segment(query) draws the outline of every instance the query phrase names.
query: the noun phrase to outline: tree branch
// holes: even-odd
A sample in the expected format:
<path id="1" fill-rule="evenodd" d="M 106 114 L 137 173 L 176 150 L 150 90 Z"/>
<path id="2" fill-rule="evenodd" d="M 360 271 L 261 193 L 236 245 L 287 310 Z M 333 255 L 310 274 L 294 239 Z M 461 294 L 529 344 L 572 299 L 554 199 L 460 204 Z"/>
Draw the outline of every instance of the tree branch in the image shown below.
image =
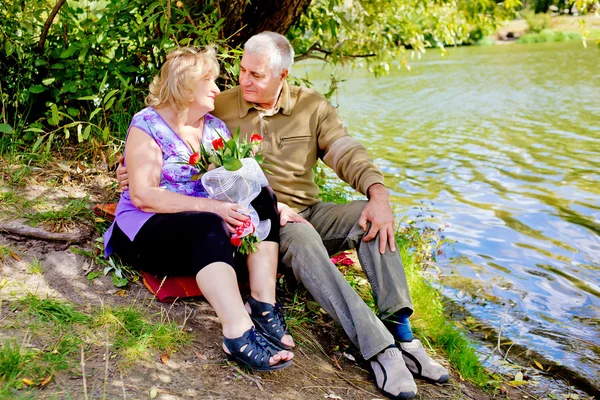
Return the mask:
<path id="1" fill-rule="evenodd" d="M 333 50 L 322 49 L 316 41 L 305 53 L 295 57 L 293 62 L 297 62 L 306 59 L 318 59 L 324 61 L 331 55 L 333 54 L 335 50 L 339 47 L 339 43 L 335 46 Z M 365 58 L 374 57 L 377 55 L 374 53 L 369 53 L 365 54 L 341 54 L 341 57 L 348 58 Z M 324 55 L 321 57 L 311 54 L 315 52 L 319 52 Z"/>
<path id="2" fill-rule="evenodd" d="M 57 3 L 50 14 L 44 25 L 38 45 L 38 50 L 40 53 L 43 52 L 44 46 L 48 32 L 53 21 L 55 17 L 60 9 L 64 4 L 67 0 L 58 0 Z"/>

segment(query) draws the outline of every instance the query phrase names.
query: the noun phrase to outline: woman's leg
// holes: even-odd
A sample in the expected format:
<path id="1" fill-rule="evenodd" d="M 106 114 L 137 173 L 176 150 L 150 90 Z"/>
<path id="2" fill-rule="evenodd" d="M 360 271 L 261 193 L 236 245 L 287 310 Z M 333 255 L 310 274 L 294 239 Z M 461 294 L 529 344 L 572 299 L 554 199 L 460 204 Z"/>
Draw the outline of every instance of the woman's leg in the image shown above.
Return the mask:
<path id="1" fill-rule="evenodd" d="M 236 274 L 230 265 L 220 262 L 216 262 L 206 266 L 196 274 L 196 280 L 204 296 L 214 309 L 222 325 L 223 335 L 227 338 L 236 338 L 240 337 L 253 326 L 253 324 L 248 313 L 245 308 L 239 291 Z M 294 354 L 284 350 L 270 358 L 270 365 L 276 364 L 282 360 L 290 360 Z M 231 354 L 231 352 L 223 343 L 223 349 L 226 353 Z"/>
<path id="2" fill-rule="evenodd" d="M 170 214 L 157 214 L 147 221 L 132 242 L 120 230 L 117 223 L 114 230 L 115 234 L 113 246 L 118 255 L 127 255 L 128 261 L 137 268 L 154 273 L 173 276 L 182 275 L 194 275 L 203 295 L 215 310 L 222 324 L 223 333 L 226 338 L 237 338 L 250 329 L 253 325 L 242 301 L 233 264 L 233 248 L 230 242 L 230 235 L 223 220 L 215 213 L 185 212 Z M 269 360 L 271 365 L 293 358 L 293 354 L 286 351 L 281 351 Z"/>
<path id="3" fill-rule="evenodd" d="M 264 187 L 256 199 L 251 203 L 259 215 L 260 220 L 271 220 L 271 230 L 267 238 L 258 245 L 256 251 L 248 255 L 246 260 L 248 269 L 251 295 L 255 300 L 272 305 L 276 304 L 276 278 L 279 255 L 279 215 L 277 209 L 277 200 L 275 195 L 270 187 Z M 289 346 L 295 346 L 291 335 L 287 334 L 281 338 L 281 342 Z M 249 303 L 245 303 L 248 313 L 252 313 Z"/>

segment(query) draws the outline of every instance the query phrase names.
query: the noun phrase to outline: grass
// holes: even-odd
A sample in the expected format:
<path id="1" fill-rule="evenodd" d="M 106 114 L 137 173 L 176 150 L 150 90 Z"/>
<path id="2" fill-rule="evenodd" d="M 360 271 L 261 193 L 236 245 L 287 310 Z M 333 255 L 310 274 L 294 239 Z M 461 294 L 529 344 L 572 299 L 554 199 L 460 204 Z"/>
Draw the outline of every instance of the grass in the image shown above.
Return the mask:
<path id="1" fill-rule="evenodd" d="M 22 398 L 47 384 L 57 372 L 66 370 L 79 375 L 79 358 L 81 352 L 104 352 L 108 346 L 117 357 L 116 361 L 123 367 L 138 361 L 150 359 L 158 351 L 163 352 L 178 351 L 181 347 L 191 343 L 191 338 L 184 328 L 168 318 L 168 314 L 164 311 L 155 315 L 150 314 L 147 309 L 131 305 L 123 307 L 100 307 L 94 312 L 79 311 L 76 306 L 68 302 L 50 298 L 45 298 L 29 293 L 25 297 L 8 302 L 15 315 L 12 319 L 4 318 L 0 320 L 0 329 L 5 332 L 14 331 L 15 337 L 0 342 L 0 399 L 9 398 L 13 395 Z M 15 336 L 23 336 L 18 341 Z"/>
<path id="2" fill-rule="evenodd" d="M 35 257 L 34 257 L 31 262 L 27 265 L 29 272 L 36 275 L 42 275 L 43 271 L 43 266 L 41 261 Z"/>
<path id="3" fill-rule="evenodd" d="M 24 215 L 30 225 L 37 226 L 41 224 L 47 227 L 54 232 L 61 231 L 72 226 L 78 222 L 83 222 L 91 220 L 93 215 L 88 203 L 90 202 L 87 196 L 83 198 L 71 200 L 66 206 L 61 209 L 42 212 L 26 213 Z"/>
<path id="4" fill-rule="evenodd" d="M 11 257 L 11 250 L 10 248 L 6 246 L 0 245 L 0 262 L 3 262 L 7 260 Z"/>

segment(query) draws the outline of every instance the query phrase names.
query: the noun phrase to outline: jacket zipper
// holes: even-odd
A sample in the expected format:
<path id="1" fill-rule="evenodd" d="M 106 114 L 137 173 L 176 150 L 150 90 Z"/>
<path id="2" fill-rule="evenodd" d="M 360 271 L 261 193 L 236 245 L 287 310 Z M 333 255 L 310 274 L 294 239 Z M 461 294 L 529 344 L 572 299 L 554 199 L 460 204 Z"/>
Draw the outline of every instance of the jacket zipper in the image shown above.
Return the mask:
<path id="1" fill-rule="evenodd" d="M 282 149 L 284 144 L 284 143 L 288 142 L 289 143 L 290 142 L 302 140 L 308 138 L 310 139 L 312 137 L 309 135 L 303 135 L 305 136 L 286 137 L 282 137 L 280 140 L 279 144 L 279 148 Z"/>

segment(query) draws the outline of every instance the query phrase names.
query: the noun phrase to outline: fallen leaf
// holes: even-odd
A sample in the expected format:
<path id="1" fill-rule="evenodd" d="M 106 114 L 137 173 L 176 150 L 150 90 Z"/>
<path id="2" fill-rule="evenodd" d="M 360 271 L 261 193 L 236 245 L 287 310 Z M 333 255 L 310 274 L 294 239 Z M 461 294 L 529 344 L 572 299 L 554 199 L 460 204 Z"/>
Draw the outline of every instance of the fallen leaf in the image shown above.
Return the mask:
<path id="1" fill-rule="evenodd" d="M 170 357 L 171 356 L 167 353 L 164 353 L 160 355 L 160 359 L 163 364 L 165 364 L 169 361 Z"/>
<path id="2" fill-rule="evenodd" d="M 41 384 L 41 387 L 44 387 L 45 386 L 52 381 L 52 376 L 49 376 L 43 380 Z"/>
<path id="3" fill-rule="evenodd" d="M 534 360 L 535 365 L 542 371 L 544 371 L 544 369 L 542 365 L 538 361 Z"/>
<path id="4" fill-rule="evenodd" d="M 20 255 L 19 257 L 14 251 L 10 250 L 10 253 L 13 258 L 17 261 L 21 261 Z"/>
<path id="5" fill-rule="evenodd" d="M 150 399 L 152 399 L 156 398 L 156 397 L 158 393 L 157 389 L 153 387 L 150 391 Z"/>
<path id="6" fill-rule="evenodd" d="M 523 376 L 522 372 L 518 371 L 515 375 L 514 381 L 518 382 L 522 382 L 523 380 Z"/>
<path id="7" fill-rule="evenodd" d="M 352 361 L 356 361 L 355 357 L 350 354 L 348 354 L 344 352 L 342 353 L 344 357 Z"/>
<path id="8" fill-rule="evenodd" d="M 204 354 L 198 353 L 200 352 L 195 351 L 196 356 L 202 360 L 206 361 L 207 359 L 207 358 Z"/>
<path id="9" fill-rule="evenodd" d="M 25 385 L 30 386 L 35 385 L 35 382 L 29 379 L 25 378 L 23 378 L 22 381 Z"/>
<path id="10" fill-rule="evenodd" d="M 121 290 L 117 292 L 116 291 L 115 295 L 120 296 L 126 296 L 126 290 Z"/>

